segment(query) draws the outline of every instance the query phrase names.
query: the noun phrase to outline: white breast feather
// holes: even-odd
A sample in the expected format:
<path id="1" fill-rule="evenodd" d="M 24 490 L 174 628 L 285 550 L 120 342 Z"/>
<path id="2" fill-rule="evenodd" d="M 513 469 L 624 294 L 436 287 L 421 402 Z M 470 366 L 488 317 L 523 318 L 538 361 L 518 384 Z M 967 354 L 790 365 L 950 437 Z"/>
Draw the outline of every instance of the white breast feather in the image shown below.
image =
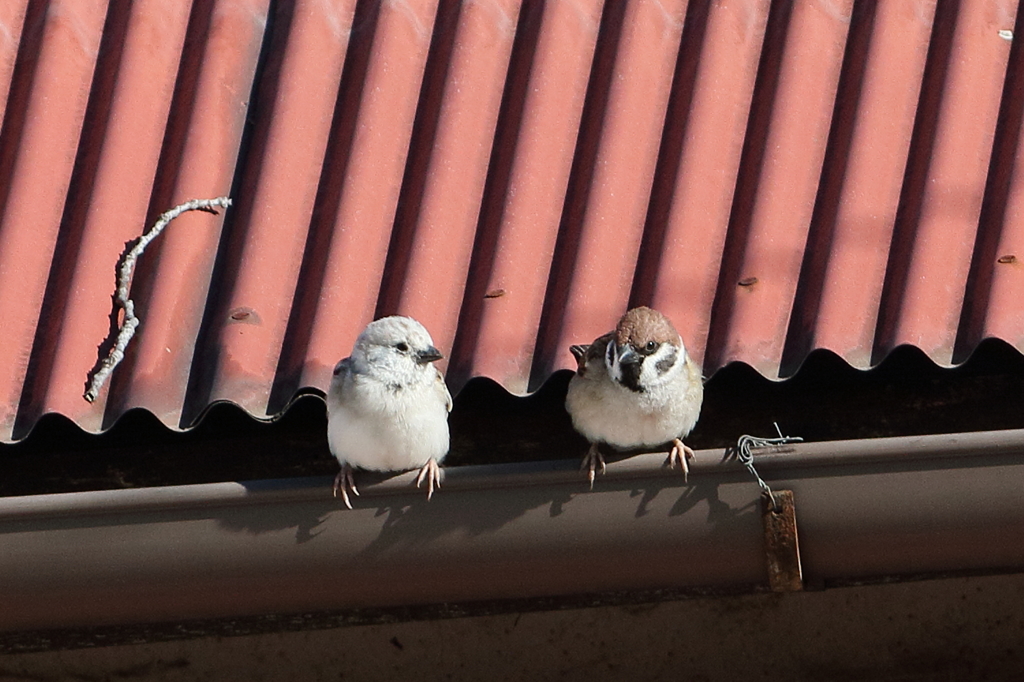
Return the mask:
<path id="1" fill-rule="evenodd" d="M 450 407 L 450 398 L 438 373 L 438 382 L 422 383 L 395 390 L 383 383 L 363 377 L 354 378 L 352 389 L 346 391 L 346 400 L 342 401 L 340 396 L 332 395 L 328 401 L 329 420 L 328 437 L 333 453 L 340 463 L 375 471 L 403 470 L 420 467 L 432 458 L 440 462 L 450 449 L 447 416 Z"/>
<path id="2" fill-rule="evenodd" d="M 658 446 L 688 435 L 697 422 L 702 401 L 703 389 L 698 370 L 688 357 L 685 368 L 672 381 L 639 393 L 632 391 L 618 383 L 610 381 L 603 372 L 589 378 L 574 376 L 570 383 L 566 404 L 575 428 L 591 442 L 604 442 L 619 450 Z"/>

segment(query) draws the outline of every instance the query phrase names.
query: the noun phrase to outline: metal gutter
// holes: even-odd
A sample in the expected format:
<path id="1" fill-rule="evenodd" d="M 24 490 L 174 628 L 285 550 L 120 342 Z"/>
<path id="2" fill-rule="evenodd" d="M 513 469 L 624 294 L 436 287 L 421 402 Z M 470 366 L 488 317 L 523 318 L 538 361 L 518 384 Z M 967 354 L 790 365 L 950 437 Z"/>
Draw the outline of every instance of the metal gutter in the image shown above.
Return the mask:
<path id="1" fill-rule="evenodd" d="M 388 478 L 363 475 L 355 511 L 346 511 L 332 498 L 327 477 L 3 498 L 0 506 L 0 631 L 74 628 L 325 611 L 551 597 L 695 587 L 755 587 L 767 581 L 757 486 L 736 461 L 724 461 L 721 449 L 700 451 L 688 485 L 663 467 L 663 455 L 640 455 L 613 462 L 590 493 L 572 460 L 451 468 L 432 503 L 411 487 L 412 473 Z M 757 456 L 758 471 L 774 488 L 794 490 L 805 580 L 811 585 L 876 577 L 956 571 L 1024 569 L 1024 430 L 801 444 Z"/>

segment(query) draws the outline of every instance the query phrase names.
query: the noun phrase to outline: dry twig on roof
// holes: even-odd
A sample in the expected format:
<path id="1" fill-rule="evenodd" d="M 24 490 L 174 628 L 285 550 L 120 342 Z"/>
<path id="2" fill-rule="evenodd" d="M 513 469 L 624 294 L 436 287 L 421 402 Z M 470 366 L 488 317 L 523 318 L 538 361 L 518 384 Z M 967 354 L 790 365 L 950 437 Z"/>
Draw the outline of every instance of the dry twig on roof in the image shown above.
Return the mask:
<path id="1" fill-rule="evenodd" d="M 158 236 L 171 220 L 188 211 L 198 210 L 216 213 L 215 208 L 220 207 L 225 209 L 231 205 L 231 199 L 226 196 L 213 199 L 195 199 L 183 203 L 162 214 L 150 230 L 142 236 L 125 257 L 119 271 L 118 284 L 115 296 L 115 304 L 124 310 L 124 318 L 120 326 L 115 344 L 92 379 L 84 397 L 89 403 L 94 402 L 107 379 L 114 369 L 123 359 L 126 348 L 140 322 L 134 311 L 134 302 L 128 298 L 129 289 L 137 260 L 149 244 Z"/>

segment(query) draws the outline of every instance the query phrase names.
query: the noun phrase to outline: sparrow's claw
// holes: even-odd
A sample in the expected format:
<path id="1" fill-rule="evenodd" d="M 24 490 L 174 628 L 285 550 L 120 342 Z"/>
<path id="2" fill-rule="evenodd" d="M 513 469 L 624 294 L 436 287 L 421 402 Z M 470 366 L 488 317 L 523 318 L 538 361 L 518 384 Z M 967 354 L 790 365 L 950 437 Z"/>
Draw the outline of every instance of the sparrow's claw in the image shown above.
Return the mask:
<path id="1" fill-rule="evenodd" d="M 603 475 L 606 471 L 606 466 L 605 461 L 596 443 L 593 443 L 588 451 L 581 464 L 580 470 L 588 470 L 588 478 L 591 491 L 594 484 L 597 466 Z"/>
<path id="2" fill-rule="evenodd" d="M 429 502 L 436 487 L 438 490 L 441 486 L 441 469 L 436 461 L 432 458 L 422 467 L 416 480 L 416 487 L 419 488 L 425 479 L 426 480 L 428 493 L 427 498 Z"/>
<path id="3" fill-rule="evenodd" d="M 684 482 L 688 482 L 689 465 L 687 460 L 691 460 L 695 459 L 695 455 L 694 451 L 677 438 L 673 440 L 673 444 L 666 463 L 669 468 L 674 468 L 678 461 L 684 476 Z"/>
<path id="4" fill-rule="evenodd" d="M 353 470 L 350 465 L 344 464 L 341 470 L 335 478 L 333 486 L 333 494 L 335 498 L 341 496 L 345 505 L 349 509 L 353 509 L 349 496 L 349 490 L 354 495 L 359 496 L 360 494 L 355 484 L 354 479 Z"/>

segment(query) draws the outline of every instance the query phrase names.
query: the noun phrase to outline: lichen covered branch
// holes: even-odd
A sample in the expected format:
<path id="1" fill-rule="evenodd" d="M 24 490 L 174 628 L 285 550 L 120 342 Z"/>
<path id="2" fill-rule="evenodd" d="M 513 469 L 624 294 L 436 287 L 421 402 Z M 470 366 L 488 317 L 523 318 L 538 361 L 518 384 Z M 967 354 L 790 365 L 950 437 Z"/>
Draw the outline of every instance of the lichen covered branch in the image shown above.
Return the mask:
<path id="1" fill-rule="evenodd" d="M 149 244 L 159 235 L 169 222 L 185 212 L 199 210 L 216 213 L 215 208 L 219 207 L 225 209 L 231 205 L 231 199 L 226 196 L 213 199 L 195 199 L 183 203 L 162 214 L 150 230 L 141 237 L 125 257 L 119 271 L 118 284 L 115 295 L 115 304 L 124 310 L 124 318 L 120 326 L 115 344 L 92 379 L 84 397 L 90 403 L 95 401 L 109 376 L 117 365 L 123 360 L 126 348 L 140 322 L 134 312 L 134 303 L 128 296 L 133 273 L 138 259 Z"/>

